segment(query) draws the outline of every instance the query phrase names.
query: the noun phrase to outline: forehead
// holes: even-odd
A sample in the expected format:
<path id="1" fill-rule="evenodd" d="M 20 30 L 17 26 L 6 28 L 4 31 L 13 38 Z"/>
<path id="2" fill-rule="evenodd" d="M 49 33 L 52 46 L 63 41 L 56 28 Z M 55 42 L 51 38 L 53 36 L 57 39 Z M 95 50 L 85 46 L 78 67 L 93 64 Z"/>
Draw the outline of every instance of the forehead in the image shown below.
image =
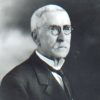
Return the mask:
<path id="1" fill-rule="evenodd" d="M 43 22 L 49 25 L 60 25 L 58 26 L 67 25 L 71 25 L 70 19 L 68 14 L 64 11 L 56 11 L 52 12 L 46 12 L 43 16 L 43 18 L 45 22 Z"/>

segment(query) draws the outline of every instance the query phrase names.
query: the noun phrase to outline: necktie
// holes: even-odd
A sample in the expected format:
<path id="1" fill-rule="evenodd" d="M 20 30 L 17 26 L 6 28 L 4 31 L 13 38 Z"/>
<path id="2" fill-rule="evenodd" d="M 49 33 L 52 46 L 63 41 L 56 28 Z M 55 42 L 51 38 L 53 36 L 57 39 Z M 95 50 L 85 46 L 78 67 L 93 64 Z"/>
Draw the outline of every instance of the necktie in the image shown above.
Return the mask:
<path id="1" fill-rule="evenodd" d="M 48 69 L 53 72 L 57 73 L 58 74 L 62 77 L 62 80 L 64 85 L 64 89 L 67 95 L 70 99 L 70 100 L 74 100 L 72 98 L 71 89 L 70 88 L 68 79 L 66 78 L 62 70 L 56 70 L 50 67 Z"/>
<path id="2" fill-rule="evenodd" d="M 54 72 L 50 72 L 52 73 L 54 77 L 63 89 L 64 89 L 64 86 L 62 78 L 60 75 Z"/>

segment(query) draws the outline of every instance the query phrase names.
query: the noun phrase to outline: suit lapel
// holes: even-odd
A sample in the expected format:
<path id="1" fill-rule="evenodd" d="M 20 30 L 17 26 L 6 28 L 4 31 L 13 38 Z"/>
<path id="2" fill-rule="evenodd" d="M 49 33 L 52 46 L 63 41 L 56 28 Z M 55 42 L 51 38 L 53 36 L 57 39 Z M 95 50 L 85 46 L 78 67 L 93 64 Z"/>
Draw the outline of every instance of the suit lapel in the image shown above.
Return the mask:
<path id="1" fill-rule="evenodd" d="M 64 73 L 64 68 L 63 66 L 62 70 L 63 74 L 64 74 L 63 79 L 64 86 L 67 97 L 68 95 L 69 100 L 73 100 L 72 93 L 69 82 L 67 78 Z"/>
<path id="2" fill-rule="evenodd" d="M 48 65 L 44 62 L 39 59 L 36 55 L 35 53 L 33 61 L 35 65 L 35 69 L 34 67 L 37 77 L 38 81 L 41 86 L 42 88 L 43 86 L 43 93 L 47 96 L 45 97 L 50 98 L 45 100 L 50 100 L 48 99 L 53 100 L 57 100 L 55 99 L 60 100 L 68 100 L 68 99 L 64 91 L 57 81 L 56 81 L 51 72 L 47 69 L 48 67 Z"/>
<path id="3" fill-rule="evenodd" d="M 44 92 L 46 92 L 44 93 L 50 97 L 50 100 L 68 100 L 65 92 L 63 89 L 55 79 L 51 73 L 50 79 L 48 83 L 48 86 L 46 87 Z"/>

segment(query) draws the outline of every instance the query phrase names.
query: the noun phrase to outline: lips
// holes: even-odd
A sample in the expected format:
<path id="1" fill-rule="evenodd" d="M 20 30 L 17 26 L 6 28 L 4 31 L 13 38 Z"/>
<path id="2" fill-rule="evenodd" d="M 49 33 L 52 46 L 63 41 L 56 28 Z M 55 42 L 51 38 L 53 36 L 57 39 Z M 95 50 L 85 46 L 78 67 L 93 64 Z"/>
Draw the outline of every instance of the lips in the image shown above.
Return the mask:
<path id="1" fill-rule="evenodd" d="M 59 48 L 64 49 L 68 48 L 65 43 L 65 45 L 63 44 L 58 45 L 60 44 L 54 46 L 55 49 L 61 49 Z"/>
<path id="2" fill-rule="evenodd" d="M 66 48 L 68 47 L 62 46 L 57 47 L 60 48 Z"/>
<path id="3" fill-rule="evenodd" d="M 55 49 L 59 50 L 67 50 L 67 47 L 63 46 L 60 46 Z"/>

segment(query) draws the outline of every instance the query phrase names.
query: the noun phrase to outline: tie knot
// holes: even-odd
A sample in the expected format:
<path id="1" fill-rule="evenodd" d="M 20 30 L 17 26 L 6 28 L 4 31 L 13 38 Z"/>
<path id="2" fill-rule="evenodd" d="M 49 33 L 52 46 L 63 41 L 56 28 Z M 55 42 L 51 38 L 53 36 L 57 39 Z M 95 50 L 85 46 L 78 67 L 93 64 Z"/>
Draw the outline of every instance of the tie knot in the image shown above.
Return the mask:
<path id="1" fill-rule="evenodd" d="M 56 70 L 51 67 L 48 67 L 49 70 L 58 74 L 63 78 L 64 76 L 64 74 L 62 70 Z"/>
<path id="2" fill-rule="evenodd" d="M 63 79 L 64 75 L 64 74 L 62 70 L 57 70 L 57 72 Z"/>

